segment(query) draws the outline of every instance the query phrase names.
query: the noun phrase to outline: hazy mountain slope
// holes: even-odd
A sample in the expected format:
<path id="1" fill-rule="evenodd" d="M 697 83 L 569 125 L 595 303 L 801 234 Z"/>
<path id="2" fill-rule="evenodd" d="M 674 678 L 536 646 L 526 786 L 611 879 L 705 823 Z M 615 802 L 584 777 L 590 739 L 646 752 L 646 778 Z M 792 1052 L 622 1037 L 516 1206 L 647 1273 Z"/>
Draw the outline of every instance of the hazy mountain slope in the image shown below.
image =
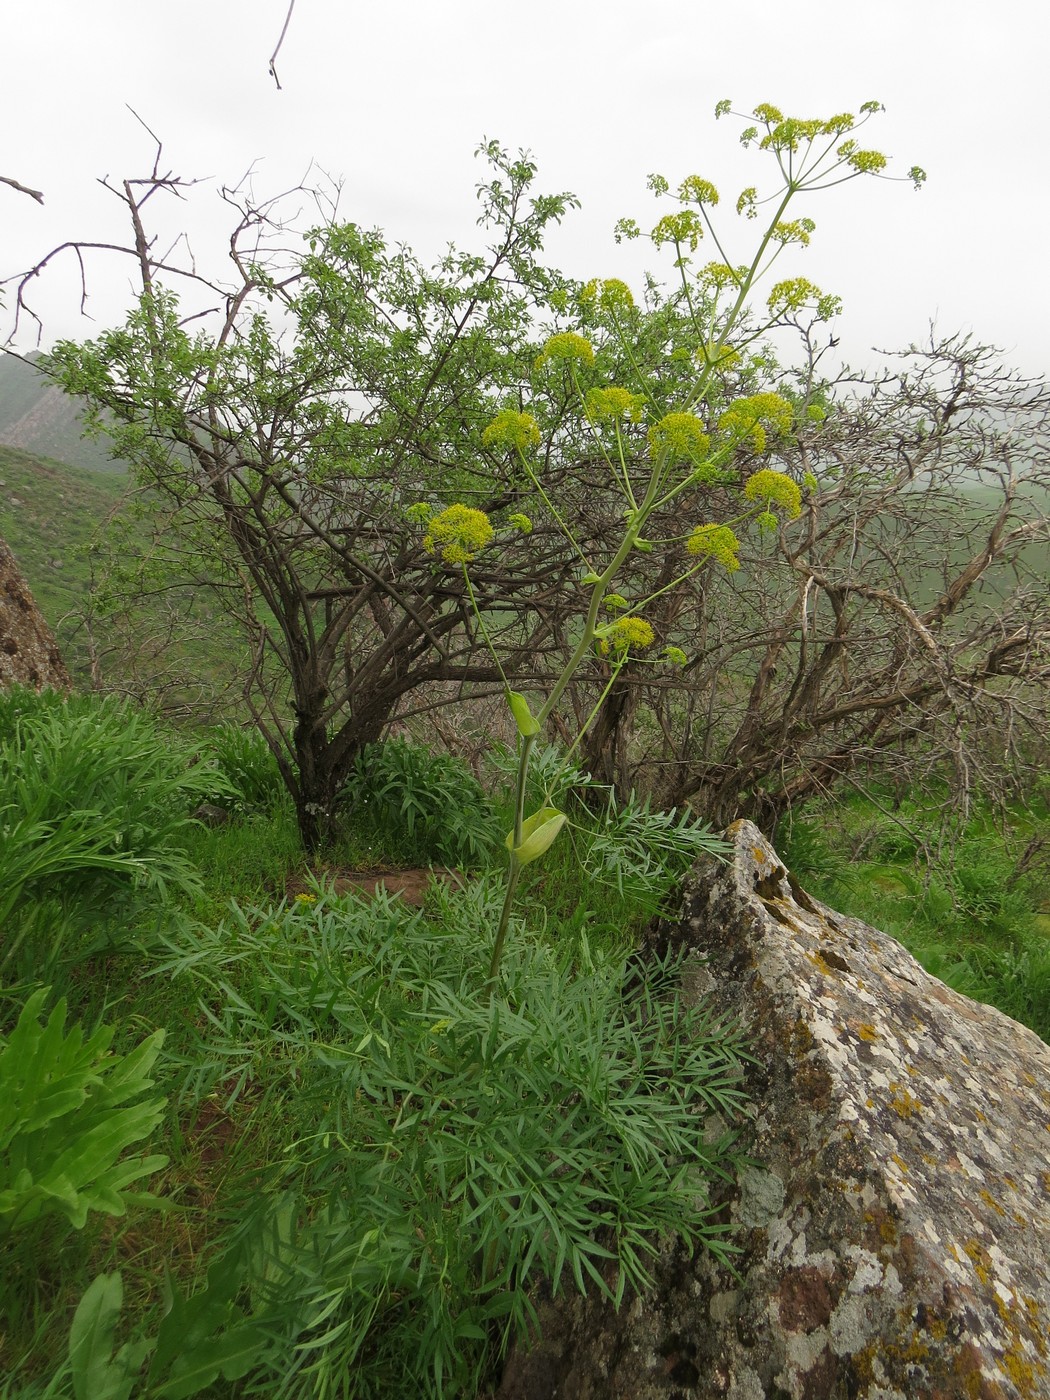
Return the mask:
<path id="1" fill-rule="evenodd" d="M 83 438 L 82 416 L 77 401 L 50 383 L 33 364 L 9 353 L 0 353 L 0 444 L 95 472 L 122 473 L 126 467 L 110 458 L 104 442 Z"/>

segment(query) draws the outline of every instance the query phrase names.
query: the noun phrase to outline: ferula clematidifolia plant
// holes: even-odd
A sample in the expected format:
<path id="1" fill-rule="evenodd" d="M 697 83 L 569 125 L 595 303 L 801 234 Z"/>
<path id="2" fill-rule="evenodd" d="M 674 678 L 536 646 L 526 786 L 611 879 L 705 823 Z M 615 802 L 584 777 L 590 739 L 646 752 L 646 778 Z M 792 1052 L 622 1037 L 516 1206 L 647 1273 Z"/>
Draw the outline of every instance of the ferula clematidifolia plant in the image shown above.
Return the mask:
<path id="1" fill-rule="evenodd" d="M 526 812 L 530 754 L 572 680 L 592 655 L 608 662 L 607 683 L 575 741 L 582 738 L 628 659 L 656 665 L 684 665 L 682 649 L 667 644 L 656 662 L 649 660 L 659 640 L 646 612 L 655 599 L 706 567 L 738 570 L 741 529 L 772 532 L 801 514 L 804 494 L 816 484 L 759 461 L 777 461 L 777 448 L 820 408 L 774 390 L 745 394 L 726 402 L 719 392 L 726 367 L 740 359 L 752 343 L 777 325 L 826 322 L 840 311 L 840 301 L 800 275 L 773 282 L 758 315 L 750 305 L 752 294 L 788 248 L 807 248 L 816 225 L 797 205 L 798 199 L 863 176 L 889 179 L 886 156 L 862 145 L 857 133 L 883 108 L 869 101 L 858 110 L 820 119 L 791 118 L 770 104 L 760 104 L 746 121 L 740 143 L 768 155 L 777 173 L 768 193 L 749 185 L 736 200 L 736 214 L 747 222 L 764 220 L 749 262 L 733 262 L 713 216 L 721 197 L 712 182 L 691 174 L 674 189 L 662 175 L 649 176 L 651 192 L 675 206 L 648 231 L 653 247 L 671 250 L 691 335 L 687 371 L 664 379 L 644 372 L 631 347 L 635 300 L 622 280 L 593 280 L 576 297 L 577 325 L 599 322 L 619 351 L 626 382 L 595 382 L 598 369 L 593 339 L 570 326 L 549 336 L 535 364 L 537 405 L 547 390 L 567 393 L 624 506 L 619 538 L 598 557 L 580 544 L 567 508 L 546 487 L 539 453 L 542 436 L 538 416 L 521 407 L 503 407 L 482 432 L 482 446 L 514 457 L 539 507 L 567 541 L 579 566 L 580 619 L 574 647 L 538 707 L 504 681 L 518 737 L 513 826 L 506 839 L 509 855 L 504 902 L 489 966 L 489 985 L 495 985 L 521 871 L 548 851 L 568 817 L 551 804 Z M 529 534 L 533 522 L 518 511 L 497 526 L 483 510 L 458 502 L 436 511 L 423 502 L 410 512 L 425 530 L 424 547 L 443 564 L 460 571 L 481 633 L 503 673 L 472 587 L 470 565 L 507 530 Z M 635 550 L 679 560 L 674 578 L 646 596 L 630 598 L 617 591 L 618 576 Z M 728 519 L 707 518 L 704 495 L 714 486 L 735 488 L 738 507 Z M 666 522 L 671 506 L 684 531 L 655 539 L 647 530 L 657 515 Z M 617 241 L 642 237 L 640 225 L 628 218 L 616 225 Z M 717 257 L 697 267 L 697 252 L 703 240 L 712 245 Z M 926 174 L 914 166 L 906 177 L 919 189 Z M 724 100 L 714 115 L 741 117 Z"/>

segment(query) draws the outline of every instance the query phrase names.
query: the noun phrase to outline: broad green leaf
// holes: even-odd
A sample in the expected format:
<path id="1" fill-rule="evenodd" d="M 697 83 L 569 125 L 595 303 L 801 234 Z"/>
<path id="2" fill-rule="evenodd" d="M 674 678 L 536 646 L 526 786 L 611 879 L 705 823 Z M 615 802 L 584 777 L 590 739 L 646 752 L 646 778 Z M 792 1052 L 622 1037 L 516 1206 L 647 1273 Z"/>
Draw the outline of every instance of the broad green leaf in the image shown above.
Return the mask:
<path id="1" fill-rule="evenodd" d="M 119 1272 L 98 1276 L 88 1288 L 76 1310 L 70 1330 L 69 1357 L 76 1400 L 128 1400 L 138 1372 L 149 1344 L 140 1340 L 125 1345 L 113 1356 L 114 1335 L 122 1304 L 122 1279 Z"/>
<path id="2" fill-rule="evenodd" d="M 167 1279 L 168 1309 L 159 1327 L 148 1379 L 157 1382 L 170 1368 L 174 1376 L 180 1374 L 179 1358 L 188 1352 L 195 1354 L 199 1344 L 221 1333 L 223 1327 L 230 1319 L 233 1301 L 243 1281 L 243 1272 L 235 1256 L 229 1255 L 214 1262 L 208 1270 L 206 1285 L 184 1300 L 170 1274 Z"/>
<path id="3" fill-rule="evenodd" d="M 75 1228 L 82 1228 L 91 1209 L 122 1215 L 126 1207 L 123 1188 L 167 1164 L 160 1156 L 119 1160 L 125 1149 L 149 1135 L 162 1117 L 165 1100 L 158 1098 L 115 1108 L 153 1086 L 147 1075 L 159 1051 L 164 1032 L 157 1032 L 125 1056 L 107 1055 L 113 1031 L 103 1026 L 86 1039 L 78 1024 L 65 1031 L 66 1002 L 60 1000 L 43 1023 L 41 1019 L 47 988 L 38 990 L 27 1001 L 8 1041 L 0 1040 L 0 1229 L 23 1228 L 45 1214 L 63 1213 Z"/>
<path id="4" fill-rule="evenodd" d="M 267 1350 L 268 1342 L 264 1330 L 253 1322 L 243 1321 L 216 1336 L 207 1337 L 182 1354 L 175 1363 L 171 1379 L 158 1387 L 154 1393 L 161 1400 L 181 1400 L 197 1394 L 220 1377 L 228 1381 L 241 1379 Z"/>

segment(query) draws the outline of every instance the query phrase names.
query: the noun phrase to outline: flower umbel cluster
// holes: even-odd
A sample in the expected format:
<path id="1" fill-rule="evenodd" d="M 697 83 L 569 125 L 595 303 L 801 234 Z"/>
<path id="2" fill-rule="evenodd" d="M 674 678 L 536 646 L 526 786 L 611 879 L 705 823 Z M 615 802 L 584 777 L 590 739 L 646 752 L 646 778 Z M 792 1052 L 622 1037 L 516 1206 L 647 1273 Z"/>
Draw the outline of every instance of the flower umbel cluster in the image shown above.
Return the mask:
<path id="1" fill-rule="evenodd" d="M 504 409 L 482 431 L 482 444 L 487 447 L 500 447 L 525 453 L 539 444 L 541 436 L 536 420 L 530 414 L 510 409 Z"/>
<path id="2" fill-rule="evenodd" d="M 634 309 L 634 299 L 629 287 L 620 279 L 603 279 L 593 278 L 585 285 L 580 294 L 581 305 L 596 305 L 603 311 L 614 315 L 628 313 Z"/>
<path id="3" fill-rule="evenodd" d="M 596 388 L 589 391 L 586 397 L 585 410 L 588 421 L 595 422 L 628 418 L 635 423 L 640 419 L 644 405 L 643 397 L 626 389 L 613 386 L 603 388 Z"/>
<path id="4" fill-rule="evenodd" d="M 777 393 L 764 392 L 734 400 L 719 419 L 718 427 L 741 443 L 748 443 L 755 452 L 764 452 L 767 442 L 767 432 L 771 431 L 776 436 L 781 436 L 790 431 L 794 418 L 794 411 L 790 402 Z"/>
<path id="5" fill-rule="evenodd" d="M 823 293 L 820 288 L 804 277 L 796 277 L 779 282 L 773 286 L 767 299 L 767 305 L 771 315 L 776 316 L 796 312 L 809 307 L 815 308 L 817 319 L 826 321 L 842 312 L 842 300 L 836 296 Z"/>
<path id="6" fill-rule="evenodd" d="M 621 656 L 632 648 L 642 650 L 654 644 L 655 636 L 652 626 L 644 619 L 636 616 L 630 616 L 617 619 L 601 632 L 600 647 L 603 654 L 607 655 L 611 649 Z"/>
<path id="7" fill-rule="evenodd" d="M 672 459 L 701 459 L 706 455 L 710 441 L 701 419 L 694 414 L 683 412 L 673 412 L 666 415 L 649 429 L 648 436 L 651 456 L 655 458 L 665 454 Z"/>
<path id="8" fill-rule="evenodd" d="M 724 567 L 729 573 L 738 570 L 740 566 L 738 555 L 740 543 L 731 527 L 711 523 L 700 525 L 694 528 L 686 543 L 687 552 L 693 555 L 709 557 Z"/>
<path id="9" fill-rule="evenodd" d="M 541 367 L 551 360 L 558 360 L 588 364 L 594 363 L 594 351 L 592 345 L 585 337 L 574 332 L 561 332 L 550 337 L 537 360 L 537 368 Z"/>
<path id="10" fill-rule="evenodd" d="M 748 500 L 765 503 L 768 510 L 771 505 L 779 506 L 790 518 L 795 519 L 801 514 L 801 490 L 797 483 L 785 473 L 770 469 L 763 469 L 751 476 L 745 485 L 743 494 Z"/>
<path id="11" fill-rule="evenodd" d="M 429 522 L 428 532 L 423 541 L 424 548 L 431 554 L 438 554 L 447 564 L 460 565 L 471 561 L 494 537 L 494 530 L 486 512 L 460 504 L 455 504 L 436 515 Z"/>

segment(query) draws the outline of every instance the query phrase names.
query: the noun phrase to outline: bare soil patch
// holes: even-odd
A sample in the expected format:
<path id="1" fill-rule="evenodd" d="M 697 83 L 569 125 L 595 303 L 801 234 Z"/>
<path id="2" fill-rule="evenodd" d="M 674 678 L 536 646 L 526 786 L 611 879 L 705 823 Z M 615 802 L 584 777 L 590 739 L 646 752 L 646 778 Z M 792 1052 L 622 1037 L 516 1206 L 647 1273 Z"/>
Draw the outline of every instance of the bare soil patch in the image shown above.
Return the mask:
<path id="1" fill-rule="evenodd" d="M 439 868 L 416 868 L 396 870 L 356 870 L 338 867 L 321 867 L 314 872 L 315 878 L 338 894 L 353 893 L 366 900 L 372 900 L 380 890 L 391 896 L 399 896 L 409 905 L 422 908 L 428 888 L 436 880 L 455 886 L 462 886 L 466 879 L 460 872 Z M 289 899 L 308 891 L 308 886 L 300 876 L 288 881 L 287 892 Z"/>

